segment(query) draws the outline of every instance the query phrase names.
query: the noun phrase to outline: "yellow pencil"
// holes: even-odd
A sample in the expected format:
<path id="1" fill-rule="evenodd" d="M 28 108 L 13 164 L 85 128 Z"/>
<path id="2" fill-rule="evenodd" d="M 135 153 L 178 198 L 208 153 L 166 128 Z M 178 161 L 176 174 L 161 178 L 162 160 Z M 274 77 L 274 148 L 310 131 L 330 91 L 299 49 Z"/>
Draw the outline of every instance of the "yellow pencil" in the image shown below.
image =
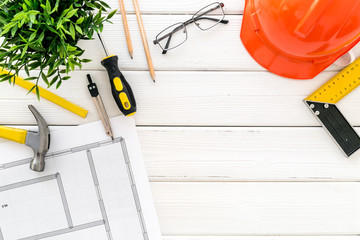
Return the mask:
<path id="1" fill-rule="evenodd" d="M 133 0 L 133 2 L 137 19 L 141 35 L 145 52 L 150 73 L 153 80 L 155 83 L 155 73 L 152 61 L 148 44 L 142 19 L 138 2 L 137 0 Z"/>
<path id="2" fill-rule="evenodd" d="M 126 38 L 126 40 L 128 48 L 129 53 L 132 59 L 133 57 L 133 48 L 132 46 L 130 34 L 127 20 L 125 8 L 123 0 L 119 0 L 120 10 L 122 18 L 123 25 Z"/>

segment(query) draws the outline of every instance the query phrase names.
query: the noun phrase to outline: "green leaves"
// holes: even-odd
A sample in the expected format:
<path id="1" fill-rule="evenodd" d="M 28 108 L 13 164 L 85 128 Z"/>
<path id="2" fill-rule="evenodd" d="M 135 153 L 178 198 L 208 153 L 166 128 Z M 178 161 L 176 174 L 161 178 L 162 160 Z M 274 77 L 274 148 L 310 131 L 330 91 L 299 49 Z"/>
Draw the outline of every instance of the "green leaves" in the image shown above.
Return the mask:
<path id="1" fill-rule="evenodd" d="M 117 10 L 112 11 L 109 15 L 108 15 L 106 19 L 109 19 L 113 17 Z"/>
<path id="2" fill-rule="evenodd" d="M 49 14 L 51 12 L 51 8 L 50 1 L 48 0 L 46 0 L 46 5 L 45 9 Z"/>
<path id="3" fill-rule="evenodd" d="M 71 22 L 70 24 L 70 26 L 69 31 L 71 36 L 75 41 L 75 31 L 74 26 Z"/>
<path id="4" fill-rule="evenodd" d="M 80 33 L 81 34 L 83 34 L 83 32 L 81 28 L 77 25 L 75 25 L 76 31 Z"/>
<path id="5" fill-rule="evenodd" d="M 70 11 L 69 11 L 66 16 L 65 18 L 66 18 L 70 19 L 77 11 L 79 9 L 74 9 Z"/>
<path id="6" fill-rule="evenodd" d="M 35 38 L 37 34 L 36 30 L 35 32 L 32 33 L 29 38 L 29 42 L 33 41 Z"/>
<path id="7" fill-rule="evenodd" d="M 21 56 L 19 57 L 23 58 L 28 48 L 28 45 L 25 45 L 25 46 L 22 50 Z"/>
<path id="8" fill-rule="evenodd" d="M 77 25 L 82 23 L 84 21 L 84 17 L 80 17 L 82 18 L 79 18 L 76 22 Z"/>
<path id="9" fill-rule="evenodd" d="M 102 13 L 111 7 L 105 2 L 100 0 L 13 0 L 9 1 L 1 1 L 0 6 L 0 35 L 4 40 L 0 46 L 0 68 L 7 68 L 10 74 L 0 74 L 0 82 L 5 81 L 9 81 L 23 69 L 29 77 L 25 79 L 31 81 L 35 81 L 36 84 L 32 91 L 38 92 L 37 82 L 41 79 L 49 87 L 53 86 L 60 87 L 62 83 L 70 78 L 67 74 L 77 68 L 81 68 L 83 63 L 86 63 L 92 60 L 80 58 L 84 51 L 77 46 L 79 39 L 87 37 L 91 39 L 94 32 L 101 32 L 104 26 L 104 22 L 110 22 L 109 19 L 113 17 L 117 10 L 113 11 L 106 16 Z M 32 71 L 36 69 L 35 76 L 31 76 Z M 96 14 L 93 14 L 94 10 L 98 10 Z"/>

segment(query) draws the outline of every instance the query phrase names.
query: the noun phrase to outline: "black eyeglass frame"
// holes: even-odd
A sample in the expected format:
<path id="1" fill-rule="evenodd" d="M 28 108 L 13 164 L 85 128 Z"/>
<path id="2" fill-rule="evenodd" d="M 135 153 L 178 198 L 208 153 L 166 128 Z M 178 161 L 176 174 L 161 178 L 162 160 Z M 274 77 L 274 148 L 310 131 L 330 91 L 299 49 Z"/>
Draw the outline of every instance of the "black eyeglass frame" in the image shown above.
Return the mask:
<path id="1" fill-rule="evenodd" d="M 195 23 L 195 24 L 200 30 L 205 31 L 210 29 L 214 27 L 219 23 L 227 24 L 230 20 L 224 20 L 225 16 L 224 9 L 223 11 L 224 3 L 219 2 L 215 2 L 204 7 L 194 14 L 192 18 L 184 22 L 177 23 L 170 26 L 165 29 L 158 34 L 153 42 L 155 45 L 159 43 L 159 47 L 163 50 L 162 54 L 166 54 L 168 50 L 174 49 L 175 48 L 183 44 L 187 39 L 187 33 L 186 26 L 192 23 Z M 173 34 L 181 30 L 182 29 L 184 29 L 184 33 L 186 33 L 186 36 L 184 41 L 174 47 L 168 48 Z M 222 18 L 220 19 L 209 17 L 202 17 L 205 15 L 219 8 L 220 8 L 223 14 Z M 201 25 L 195 22 L 199 20 L 208 20 L 217 22 L 217 23 L 210 27 L 204 29 L 199 26 Z M 174 26 L 178 25 L 180 24 L 181 25 L 177 27 L 167 34 L 163 36 L 159 37 L 163 32 Z M 159 42 L 165 39 L 168 38 L 166 44 L 164 49 Z M 198 13 L 211 6 L 217 4 L 216 7 L 210 9 L 200 14 Z"/>

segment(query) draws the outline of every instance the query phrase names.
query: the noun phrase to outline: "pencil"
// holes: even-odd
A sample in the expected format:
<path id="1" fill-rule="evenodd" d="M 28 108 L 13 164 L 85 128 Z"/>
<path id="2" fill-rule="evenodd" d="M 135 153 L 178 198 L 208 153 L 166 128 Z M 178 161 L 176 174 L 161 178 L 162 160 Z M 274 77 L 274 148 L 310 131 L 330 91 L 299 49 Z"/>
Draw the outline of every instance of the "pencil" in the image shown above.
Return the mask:
<path id="1" fill-rule="evenodd" d="M 145 31 L 143 24 L 141 15 L 139 5 L 137 0 L 133 0 L 133 2 L 137 19 L 141 35 L 145 52 L 150 73 L 153 80 L 155 83 L 155 73 L 152 61 L 148 44 L 146 36 Z"/>
<path id="2" fill-rule="evenodd" d="M 126 14 L 125 8 L 123 0 L 119 0 L 120 9 L 122 20 L 123 25 L 126 38 L 127 45 L 129 53 L 131 57 L 132 59 L 133 57 L 133 50 L 131 40 L 128 24 Z"/>

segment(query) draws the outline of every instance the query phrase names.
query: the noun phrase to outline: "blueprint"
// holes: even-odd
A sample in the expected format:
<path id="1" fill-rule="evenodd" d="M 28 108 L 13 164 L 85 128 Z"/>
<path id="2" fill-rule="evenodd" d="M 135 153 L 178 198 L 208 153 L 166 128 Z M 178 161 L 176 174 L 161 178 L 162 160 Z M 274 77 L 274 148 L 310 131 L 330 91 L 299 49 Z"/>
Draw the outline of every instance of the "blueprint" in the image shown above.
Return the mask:
<path id="1" fill-rule="evenodd" d="M 132 119 L 123 117 L 116 117 L 111 120 L 115 135 L 114 142 L 107 136 L 100 122 L 92 123 L 76 127 L 65 127 L 51 132 L 51 144 L 46 159 L 46 167 L 44 172 L 40 173 L 29 170 L 29 163 L 33 155 L 32 150 L 22 145 L 10 142 L 0 143 L 0 151 L 2 155 L 0 162 L 0 240 L 29 240 L 46 239 L 77 240 L 81 239 L 112 240 L 160 240 L 161 237 L 146 173 L 137 137 L 136 129 Z"/>

